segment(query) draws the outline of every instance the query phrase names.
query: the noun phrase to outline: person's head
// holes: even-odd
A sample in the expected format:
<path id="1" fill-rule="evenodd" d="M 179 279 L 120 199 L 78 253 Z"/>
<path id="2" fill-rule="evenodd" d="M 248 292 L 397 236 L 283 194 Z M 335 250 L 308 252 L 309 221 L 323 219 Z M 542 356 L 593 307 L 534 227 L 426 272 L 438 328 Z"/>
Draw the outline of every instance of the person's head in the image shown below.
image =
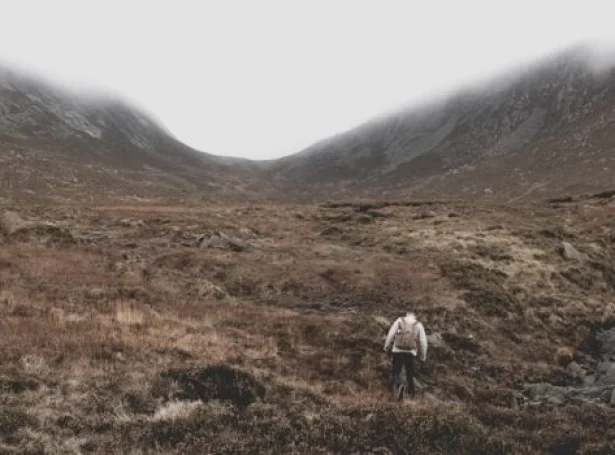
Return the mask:
<path id="1" fill-rule="evenodd" d="M 407 320 L 411 320 L 413 321 L 417 319 L 415 313 L 408 311 L 405 316 L 405 317 Z"/>

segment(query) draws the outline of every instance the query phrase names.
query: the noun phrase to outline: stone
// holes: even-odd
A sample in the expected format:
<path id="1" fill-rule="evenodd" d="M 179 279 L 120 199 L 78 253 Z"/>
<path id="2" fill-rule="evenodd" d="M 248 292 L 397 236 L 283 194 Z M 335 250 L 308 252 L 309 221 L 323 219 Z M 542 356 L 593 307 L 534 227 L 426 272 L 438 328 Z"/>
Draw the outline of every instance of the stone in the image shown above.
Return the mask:
<path id="1" fill-rule="evenodd" d="M 526 390 L 527 393 L 529 397 L 533 400 L 545 395 L 547 393 L 548 389 L 548 384 L 544 383 L 538 383 L 536 384 L 531 384 Z"/>
<path id="2" fill-rule="evenodd" d="M 600 352 L 604 355 L 608 356 L 615 355 L 615 328 L 610 328 L 612 329 L 601 331 L 596 337 L 596 338 L 600 345 Z"/>
<path id="3" fill-rule="evenodd" d="M 604 362 L 600 365 L 603 366 L 603 370 L 601 372 L 602 373 L 600 377 L 600 383 L 607 385 L 615 385 L 615 363 L 611 362 Z M 600 366 L 598 370 L 600 371 Z"/>
<path id="4" fill-rule="evenodd" d="M 140 219 L 136 220 L 128 219 L 123 219 L 119 221 L 119 224 L 126 227 L 141 227 L 145 225 L 144 221 Z"/>
<path id="5" fill-rule="evenodd" d="M 6 234 L 11 235 L 23 228 L 28 226 L 28 222 L 24 221 L 17 213 L 9 211 L 5 211 L 0 218 L 0 230 L 5 232 Z"/>
<path id="6" fill-rule="evenodd" d="M 561 397 L 557 396 L 550 396 L 548 397 L 547 398 L 546 403 L 553 406 L 563 406 L 565 402 L 564 401 Z"/>
<path id="7" fill-rule="evenodd" d="M 584 378 L 586 373 L 584 369 L 577 363 L 577 362 L 573 361 L 566 367 L 567 372 L 572 376 L 576 378 Z"/>
<path id="8" fill-rule="evenodd" d="M 229 249 L 236 252 L 242 252 L 248 250 L 252 246 L 238 239 L 231 237 L 227 236 L 223 233 L 219 233 L 209 237 L 205 236 L 202 236 L 197 239 L 197 243 L 199 243 L 201 247 L 214 248 Z"/>
<path id="9" fill-rule="evenodd" d="M 391 323 L 388 319 L 383 316 L 377 315 L 378 316 L 373 316 L 373 321 L 377 324 L 382 328 L 388 331 L 389 326 L 390 328 Z"/>
<path id="10" fill-rule="evenodd" d="M 561 248 L 561 253 L 564 258 L 568 260 L 583 261 L 586 256 L 579 252 L 573 245 L 568 242 L 563 241 Z"/>
<path id="11" fill-rule="evenodd" d="M 428 346 L 438 348 L 444 347 L 445 343 L 441 334 L 437 332 L 426 336 L 428 337 L 427 338 Z"/>
<path id="12" fill-rule="evenodd" d="M 609 404 L 611 407 L 615 407 L 615 387 L 614 387 L 611 392 L 610 401 L 609 399 Z"/>

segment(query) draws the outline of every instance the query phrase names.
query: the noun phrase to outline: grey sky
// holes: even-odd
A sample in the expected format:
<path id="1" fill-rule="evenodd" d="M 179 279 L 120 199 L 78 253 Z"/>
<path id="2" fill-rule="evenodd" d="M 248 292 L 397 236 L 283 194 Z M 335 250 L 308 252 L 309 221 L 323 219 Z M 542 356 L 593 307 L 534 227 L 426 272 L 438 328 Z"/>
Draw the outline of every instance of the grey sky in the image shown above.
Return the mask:
<path id="1" fill-rule="evenodd" d="M 295 0 L 193 1 L 97 0 L 0 0 L 3 22 L 0 32 L 0 58 L 60 81 L 72 88 L 115 92 L 155 115 L 180 139 L 196 148 L 215 154 L 264 159 L 294 153 L 320 139 L 349 128 L 376 115 L 405 104 L 439 94 L 462 83 L 466 83 L 582 40 L 614 40 L 612 21 L 615 5 L 608 1 L 558 1 L 542 0 L 506 2 L 492 1 Z"/>

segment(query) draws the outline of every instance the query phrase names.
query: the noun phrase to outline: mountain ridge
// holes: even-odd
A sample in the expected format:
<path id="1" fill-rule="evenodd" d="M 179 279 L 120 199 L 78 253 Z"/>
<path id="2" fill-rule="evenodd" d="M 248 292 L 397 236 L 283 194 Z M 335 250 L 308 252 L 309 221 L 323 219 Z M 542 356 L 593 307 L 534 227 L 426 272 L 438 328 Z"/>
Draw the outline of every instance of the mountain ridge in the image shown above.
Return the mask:
<path id="1" fill-rule="evenodd" d="M 238 199 L 255 200 L 321 201 L 328 199 L 446 197 L 499 199 L 549 197 L 566 192 L 598 191 L 615 187 L 611 171 L 615 166 L 615 134 L 610 133 L 615 122 L 615 54 L 600 53 L 584 45 L 544 58 L 445 95 L 377 117 L 352 129 L 324 139 L 295 154 L 273 160 L 261 161 L 219 156 L 195 150 L 179 141 L 158 121 L 124 101 L 98 96 L 85 97 L 0 66 L 0 188 L 12 196 L 44 194 L 66 200 L 84 192 L 100 197 L 176 198 L 198 200 Z M 593 177 L 581 175 L 580 168 Z"/>
<path id="2" fill-rule="evenodd" d="M 615 118 L 615 74 L 612 57 L 607 63 L 601 55 L 584 46 L 525 66 L 524 70 L 494 78 L 487 84 L 466 88 L 447 98 L 389 115 L 364 124 L 345 133 L 318 143 L 296 155 L 281 160 L 272 166 L 278 179 L 318 190 L 314 184 L 326 186 L 329 194 L 335 190 L 331 182 L 345 182 L 347 188 L 339 192 L 340 196 L 384 194 L 398 196 L 469 192 L 476 197 L 480 189 L 462 185 L 457 175 L 473 165 L 492 173 L 497 159 L 526 172 L 533 162 L 544 161 L 539 152 L 551 153 L 555 144 L 561 150 L 554 161 L 583 161 L 582 154 L 593 153 L 599 159 L 612 160 L 611 148 L 606 147 L 608 126 Z M 564 190 L 565 181 L 558 187 L 557 182 L 548 176 L 549 163 L 542 163 L 546 166 L 543 178 L 549 181 L 549 193 Z M 589 139 L 601 134 L 606 137 L 591 150 L 583 150 Z M 511 181 L 509 188 L 500 188 L 499 192 L 518 196 L 521 187 L 515 188 Z M 527 186 L 546 183 L 540 179 L 522 178 L 518 182 L 527 181 Z M 594 186 L 611 185 L 611 180 L 605 177 Z M 484 190 L 498 183 L 486 178 Z M 577 144 L 579 134 L 587 139 Z M 438 185 L 430 184 L 429 179 L 439 181 Z M 480 171 L 472 178 L 481 180 Z M 509 160 L 517 154 L 516 164 Z M 504 164 L 498 178 L 505 174 Z M 557 144 L 558 137 L 567 145 Z"/>
<path id="3" fill-rule="evenodd" d="M 92 193 L 101 198 L 108 196 L 117 198 L 138 194 L 142 197 L 192 197 L 200 192 L 203 197 L 223 197 L 238 195 L 249 198 L 253 197 L 248 187 L 254 179 L 246 169 L 239 169 L 224 158 L 198 151 L 184 144 L 173 136 L 161 123 L 124 101 L 102 97 L 83 97 L 57 86 L 3 67 L 0 71 L 0 157 L 2 164 L 0 186 L 5 194 L 14 196 L 42 194 L 58 196 L 63 200 L 68 200 L 83 192 Z M 262 188 L 259 193 L 266 193 L 268 189 Z"/>

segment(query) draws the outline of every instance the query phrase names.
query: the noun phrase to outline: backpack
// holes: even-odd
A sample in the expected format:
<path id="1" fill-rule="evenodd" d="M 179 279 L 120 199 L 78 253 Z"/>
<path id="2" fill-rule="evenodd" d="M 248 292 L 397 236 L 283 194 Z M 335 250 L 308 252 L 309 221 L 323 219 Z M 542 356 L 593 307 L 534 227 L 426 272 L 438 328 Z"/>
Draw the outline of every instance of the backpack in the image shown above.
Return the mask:
<path id="1" fill-rule="evenodd" d="M 411 351 L 417 349 L 417 337 L 418 333 L 416 329 L 418 322 L 417 320 L 412 323 L 407 323 L 404 318 L 401 318 L 398 329 L 395 339 L 395 346 L 400 349 L 406 351 Z"/>

